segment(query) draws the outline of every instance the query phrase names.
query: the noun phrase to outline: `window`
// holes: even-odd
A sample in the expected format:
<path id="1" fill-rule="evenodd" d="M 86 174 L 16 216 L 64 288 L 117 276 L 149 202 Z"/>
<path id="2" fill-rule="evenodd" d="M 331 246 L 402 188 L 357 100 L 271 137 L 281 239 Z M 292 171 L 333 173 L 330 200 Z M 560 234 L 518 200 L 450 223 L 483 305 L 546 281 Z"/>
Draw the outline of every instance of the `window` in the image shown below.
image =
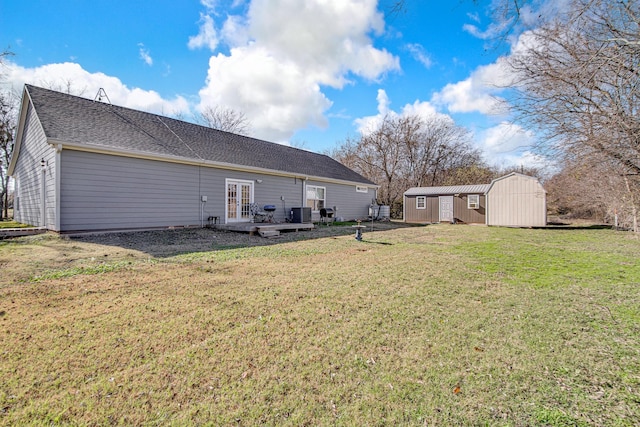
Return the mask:
<path id="1" fill-rule="evenodd" d="M 307 194 L 307 199 L 306 206 L 311 208 L 312 210 L 316 212 L 325 207 L 326 193 L 325 187 L 321 187 L 308 185 L 306 190 Z"/>
<path id="2" fill-rule="evenodd" d="M 416 199 L 416 209 L 426 209 L 426 196 L 417 196 Z"/>
<path id="3" fill-rule="evenodd" d="M 356 192 L 368 193 L 368 187 L 364 186 L 356 186 Z"/>
<path id="4" fill-rule="evenodd" d="M 480 207 L 480 196 L 478 195 L 468 195 L 467 199 L 468 209 L 479 209 Z"/>

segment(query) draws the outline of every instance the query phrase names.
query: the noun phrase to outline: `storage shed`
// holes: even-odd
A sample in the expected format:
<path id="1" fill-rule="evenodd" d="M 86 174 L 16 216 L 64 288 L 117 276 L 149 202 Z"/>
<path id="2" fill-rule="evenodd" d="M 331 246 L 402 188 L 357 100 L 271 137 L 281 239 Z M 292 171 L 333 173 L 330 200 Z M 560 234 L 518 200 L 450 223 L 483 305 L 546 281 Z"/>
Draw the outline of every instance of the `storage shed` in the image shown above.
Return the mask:
<path id="1" fill-rule="evenodd" d="M 546 225 L 546 192 L 537 178 L 514 172 L 494 180 L 489 184 L 431 187 L 416 187 L 408 189 L 404 194 L 404 221 L 410 223 L 426 223 L 449 222 L 484 224 L 498 226 L 529 227 Z"/>

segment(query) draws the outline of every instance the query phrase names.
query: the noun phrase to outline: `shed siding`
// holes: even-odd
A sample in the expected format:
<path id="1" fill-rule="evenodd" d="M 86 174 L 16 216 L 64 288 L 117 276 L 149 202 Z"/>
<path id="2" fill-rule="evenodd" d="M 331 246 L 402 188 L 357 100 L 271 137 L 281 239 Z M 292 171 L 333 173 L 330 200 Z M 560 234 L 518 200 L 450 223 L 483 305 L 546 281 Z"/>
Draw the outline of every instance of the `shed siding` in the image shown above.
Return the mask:
<path id="1" fill-rule="evenodd" d="M 404 208 L 405 222 L 412 223 L 435 223 L 439 221 L 439 204 L 438 197 L 431 197 L 433 196 L 426 197 L 426 209 L 416 209 L 416 200 L 418 196 L 410 196 L 405 196 L 404 201 Z"/>
<path id="2" fill-rule="evenodd" d="M 418 196 L 411 196 L 407 195 L 404 200 L 405 202 L 405 222 L 412 223 L 435 223 L 439 222 L 439 196 L 426 196 L 426 209 L 416 209 L 416 199 Z M 467 209 L 467 195 L 462 195 L 453 197 L 454 203 L 454 218 L 458 221 L 466 223 L 485 223 L 486 199 L 484 195 L 480 195 L 480 209 Z"/>
<path id="3" fill-rule="evenodd" d="M 488 193 L 488 210 L 487 225 L 525 227 L 546 225 L 546 195 L 544 189 L 536 178 L 515 174 L 494 181 Z"/>
<path id="4" fill-rule="evenodd" d="M 57 166 L 55 162 L 55 150 L 47 144 L 44 132 L 31 105 L 28 104 L 19 155 L 15 173 L 17 208 L 14 213 L 15 221 L 35 226 L 46 226 L 53 230 L 56 222 L 55 195 L 55 171 Z M 46 165 L 45 172 L 43 177 L 41 162 L 44 158 Z M 42 194 L 44 182 L 45 206 L 42 206 L 43 199 Z M 45 221 L 42 220 L 42 209 L 45 209 Z"/>
<path id="5" fill-rule="evenodd" d="M 483 224 L 485 223 L 486 205 L 486 199 L 485 195 L 480 195 L 479 200 L 481 206 L 477 209 L 468 209 L 468 195 L 454 196 L 454 218 L 457 222 Z"/>

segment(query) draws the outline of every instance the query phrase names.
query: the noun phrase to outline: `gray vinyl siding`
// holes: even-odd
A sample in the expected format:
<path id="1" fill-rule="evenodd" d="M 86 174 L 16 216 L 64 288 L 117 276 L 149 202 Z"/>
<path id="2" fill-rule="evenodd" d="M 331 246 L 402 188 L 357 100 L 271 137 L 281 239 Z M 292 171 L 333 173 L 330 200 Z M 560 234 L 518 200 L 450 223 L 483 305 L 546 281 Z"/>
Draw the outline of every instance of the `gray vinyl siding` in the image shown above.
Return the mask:
<path id="1" fill-rule="evenodd" d="M 376 199 L 375 188 L 369 188 L 367 193 L 356 191 L 356 185 L 336 184 L 309 180 L 306 185 L 320 186 L 326 188 L 326 198 L 325 202 L 327 208 L 336 208 L 336 216 L 348 221 L 360 219 L 366 221 L 372 201 Z M 313 221 L 320 221 L 319 213 L 315 212 L 312 216 Z"/>
<path id="2" fill-rule="evenodd" d="M 82 230 L 119 229 L 176 226 L 200 225 L 200 209 L 198 168 L 192 166 L 141 159 L 129 158 L 67 150 L 62 151 L 61 187 L 61 231 Z"/>
<path id="3" fill-rule="evenodd" d="M 285 209 L 301 206 L 303 180 L 291 177 L 285 177 L 214 168 L 201 167 L 201 190 L 200 194 L 207 197 L 207 201 L 204 205 L 204 214 L 205 220 L 210 216 L 217 216 L 220 222 L 224 222 L 226 205 L 226 180 L 228 179 L 253 182 L 254 194 L 254 202 L 261 206 L 268 205 L 274 205 L 278 208 L 274 213 L 274 220 L 284 222 L 285 218 Z"/>
<path id="4" fill-rule="evenodd" d="M 14 211 L 15 221 L 35 226 L 45 226 L 53 230 L 56 222 L 55 187 L 55 150 L 48 145 L 43 130 L 31 105 L 29 103 L 25 122 L 15 175 L 17 204 L 19 208 Z M 44 158 L 46 165 L 44 178 L 41 163 Z M 43 182 L 45 194 L 45 206 L 42 206 Z M 42 209 L 46 210 L 45 221 L 42 220 Z"/>
<path id="5" fill-rule="evenodd" d="M 260 205 L 275 205 L 277 209 L 273 216 L 276 221 L 284 222 L 291 208 L 305 205 L 304 181 L 298 178 L 286 177 L 199 166 L 156 161 L 69 150 L 63 150 L 61 156 L 61 231 L 144 228 L 178 226 L 198 226 L 207 222 L 208 217 L 217 217 L 220 223 L 224 223 L 226 206 L 226 179 L 253 182 L 254 201 Z M 356 186 L 313 181 L 306 184 L 326 187 L 326 202 L 328 207 L 337 207 L 339 216 L 348 219 L 366 218 L 371 201 L 375 196 L 375 190 L 371 189 L 366 193 L 356 192 Z M 207 201 L 201 204 L 201 197 L 206 195 Z M 320 220 L 316 213 L 313 220 Z"/>

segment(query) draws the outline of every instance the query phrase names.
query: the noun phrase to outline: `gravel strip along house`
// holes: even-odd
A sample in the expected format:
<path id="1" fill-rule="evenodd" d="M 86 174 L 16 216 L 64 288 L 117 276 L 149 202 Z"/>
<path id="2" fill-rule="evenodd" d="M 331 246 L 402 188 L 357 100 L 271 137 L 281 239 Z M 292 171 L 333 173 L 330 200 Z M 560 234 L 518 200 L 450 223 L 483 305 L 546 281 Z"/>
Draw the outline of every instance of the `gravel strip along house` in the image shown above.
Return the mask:
<path id="1" fill-rule="evenodd" d="M 335 209 L 335 216 L 347 220 L 367 217 L 369 207 L 376 198 L 377 185 L 327 156 L 295 148 L 217 130 L 174 119 L 28 85 L 24 88 L 14 151 L 8 171 L 15 180 L 15 219 L 20 222 L 57 231 L 115 230 L 202 226 L 209 223 L 230 224 L 249 222 L 255 219 L 251 208 L 268 206 L 273 222 L 289 221 L 293 208 L 310 208 L 313 220 L 318 220 L 321 208 Z"/>

